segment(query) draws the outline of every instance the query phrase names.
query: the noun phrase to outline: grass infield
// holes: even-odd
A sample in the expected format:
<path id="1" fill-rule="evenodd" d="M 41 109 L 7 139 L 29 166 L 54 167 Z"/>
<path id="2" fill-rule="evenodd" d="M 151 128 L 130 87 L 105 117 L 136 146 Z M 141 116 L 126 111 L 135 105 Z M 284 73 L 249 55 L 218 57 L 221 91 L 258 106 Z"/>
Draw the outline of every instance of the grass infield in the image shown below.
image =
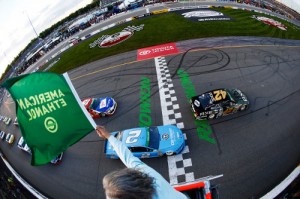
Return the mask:
<path id="1" fill-rule="evenodd" d="M 270 37 L 288 39 L 300 39 L 300 28 L 290 23 L 280 19 L 251 11 L 238 10 L 229 8 L 211 8 L 214 10 L 221 12 L 227 16 L 232 18 L 234 20 L 228 21 L 194 22 L 181 16 L 175 12 L 166 13 L 166 14 L 153 15 L 148 17 L 137 19 L 100 33 L 86 40 L 85 40 L 61 54 L 61 58 L 49 71 L 51 72 L 62 73 L 73 69 L 88 63 L 110 56 L 129 51 L 160 44 L 198 38 L 225 36 L 251 36 Z M 137 32 L 135 32 L 133 36 L 124 42 L 108 48 L 97 48 L 99 47 L 90 48 L 89 44 L 103 35 L 110 35 L 118 32 L 130 25 L 134 25 L 136 26 L 144 24 L 144 30 Z M 281 30 L 273 26 L 264 24 L 264 23 L 252 18 L 252 15 L 265 16 L 280 22 L 287 27 L 287 31 Z"/>

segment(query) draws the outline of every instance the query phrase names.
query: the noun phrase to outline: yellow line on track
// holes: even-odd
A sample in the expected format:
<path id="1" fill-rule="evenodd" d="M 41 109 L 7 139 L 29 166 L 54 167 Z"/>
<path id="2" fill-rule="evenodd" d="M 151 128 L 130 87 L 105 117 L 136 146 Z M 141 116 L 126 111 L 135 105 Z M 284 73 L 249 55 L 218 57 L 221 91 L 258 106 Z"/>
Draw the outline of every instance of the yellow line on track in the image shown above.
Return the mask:
<path id="1" fill-rule="evenodd" d="M 72 78 L 70 79 L 73 80 L 80 79 L 80 78 L 92 75 L 103 71 L 115 68 L 121 67 L 126 65 L 131 64 L 138 62 L 140 61 L 130 61 L 132 62 L 128 62 L 126 63 L 120 64 L 113 66 L 112 66 L 98 70 L 97 70 L 93 72 L 82 75 Z"/>
<path id="2" fill-rule="evenodd" d="M 222 46 L 218 47 L 202 48 L 197 49 L 189 51 L 192 52 L 194 52 L 206 50 L 217 49 L 234 48 L 254 47 L 280 47 L 295 48 L 299 48 L 300 46 L 295 46 L 277 45 L 245 45 L 243 46 Z M 120 64 L 113 66 L 109 66 L 109 67 L 94 71 L 95 72 L 87 73 L 70 79 L 72 80 L 76 80 L 85 77 L 101 72 L 111 69 L 121 67 L 126 65 L 135 63 L 151 59 L 153 59 L 154 58 L 150 58 L 148 59 L 137 61 L 133 61 L 121 64 Z M 181 52 L 177 54 L 182 54 L 185 52 Z M 174 55 L 173 53 L 172 55 Z M 168 56 L 167 54 L 166 56 Z"/>

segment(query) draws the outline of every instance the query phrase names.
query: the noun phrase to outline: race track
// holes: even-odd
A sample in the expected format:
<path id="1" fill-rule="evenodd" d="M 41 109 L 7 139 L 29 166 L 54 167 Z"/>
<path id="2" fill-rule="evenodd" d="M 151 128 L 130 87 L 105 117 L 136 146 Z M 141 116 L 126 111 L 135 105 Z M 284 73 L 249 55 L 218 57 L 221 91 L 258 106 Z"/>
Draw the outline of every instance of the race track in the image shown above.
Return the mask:
<path id="1" fill-rule="evenodd" d="M 300 83 L 299 75 L 300 71 L 300 42 L 295 41 L 266 38 L 226 37 L 185 41 L 176 44 L 181 53 L 160 58 L 160 63 L 152 59 L 141 61 L 136 61 L 137 53 L 136 51 L 100 60 L 69 72 L 70 77 L 78 93 L 81 98 L 111 96 L 118 102 L 118 109 L 113 117 L 96 119 L 97 124 L 104 125 L 111 131 L 121 130 L 142 125 L 160 125 L 164 124 L 162 113 L 159 79 L 156 68 L 157 64 L 164 62 L 168 69 L 170 77 L 165 86 L 175 91 L 171 95 L 173 104 L 174 114 L 171 118 L 176 120 L 176 124 L 183 124 L 183 130 L 187 138 L 188 151 L 180 156 L 181 160 L 176 162 L 177 171 L 181 174 L 176 178 L 179 182 L 188 180 L 192 176 L 196 178 L 221 174 L 225 176 L 211 182 L 219 185 L 220 198 L 259 198 L 280 182 L 299 164 L 300 152 L 300 144 L 299 122 L 300 107 L 298 107 Z M 5 143 L 1 143 L 2 150 L 16 170 L 31 184 L 39 189 L 42 193 L 51 198 L 104 198 L 101 179 L 109 172 L 124 167 L 120 161 L 106 159 L 103 153 L 103 141 L 93 132 L 66 151 L 61 165 L 57 166 L 48 165 L 37 167 L 30 166 L 30 156 L 17 148 L 15 143 L 12 147 Z M 206 130 L 198 123 L 193 118 L 188 101 L 188 97 L 192 92 L 200 93 L 217 88 L 238 88 L 245 92 L 251 102 L 250 107 L 247 111 L 211 121 L 205 124 L 213 131 Z M 169 180 L 168 157 L 144 160 Z M 14 105 L 9 97 L 1 107 L 1 113 L 14 114 Z M 145 95 L 150 106 L 147 112 L 141 106 Z M 16 127 L 11 125 L 9 129 L 15 131 L 16 137 L 21 137 Z"/>

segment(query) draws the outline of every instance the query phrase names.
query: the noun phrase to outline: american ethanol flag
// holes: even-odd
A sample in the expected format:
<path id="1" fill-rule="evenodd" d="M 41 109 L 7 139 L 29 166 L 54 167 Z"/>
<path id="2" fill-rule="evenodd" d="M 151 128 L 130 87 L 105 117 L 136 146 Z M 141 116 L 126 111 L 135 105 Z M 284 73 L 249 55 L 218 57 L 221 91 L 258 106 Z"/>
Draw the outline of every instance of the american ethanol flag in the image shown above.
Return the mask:
<path id="1" fill-rule="evenodd" d="M 74 144 L 96 128 L 96 124 L 83 106 L 67 74 L 61 75 L 45 72 L 37 72 L 16 77 L 5 81 L 2 86 L 6 88 L 10 93 L 16 104 L 16 113 L 18 120 L 21 133 L 32 152 L 32 156 L 31 165 L 42 165 L 48 163 L 59 154 L 64 151 L 70 146 Z"/>

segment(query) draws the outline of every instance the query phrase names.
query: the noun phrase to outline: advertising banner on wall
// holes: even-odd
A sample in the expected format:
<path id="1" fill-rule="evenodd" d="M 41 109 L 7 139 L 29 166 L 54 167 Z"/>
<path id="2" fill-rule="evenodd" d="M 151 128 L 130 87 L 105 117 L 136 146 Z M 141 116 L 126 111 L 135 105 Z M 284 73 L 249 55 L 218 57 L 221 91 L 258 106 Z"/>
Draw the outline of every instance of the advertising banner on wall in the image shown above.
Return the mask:
<path id="1" fill-rule="evenodd" d="M 120 43 L 128 39 L 133 35 L 135 31 L 139 31 L 143 30 L 144 24 L 142 24 L 138 26 L 129 26 L 125 28 L 120 32 L 110 35 L 103 35 L 96 40 L 89 44 L 89 48 L 93 48 L 97 46 L 100 48 L 104 48 L 111 47 Z"/>
<path id="2" fill-rule="evenodd" d="M 137 56 L 137 60 L 143 60 L 157 57 L 162 56 L 164 56 L 172 54 L 177 54 L 179 51 L 176 46 L 176 43 L 168 43 L 166 44 L 165 44 L 154 46 L 149 47 L 140 49 L 138 49 Z"/>

